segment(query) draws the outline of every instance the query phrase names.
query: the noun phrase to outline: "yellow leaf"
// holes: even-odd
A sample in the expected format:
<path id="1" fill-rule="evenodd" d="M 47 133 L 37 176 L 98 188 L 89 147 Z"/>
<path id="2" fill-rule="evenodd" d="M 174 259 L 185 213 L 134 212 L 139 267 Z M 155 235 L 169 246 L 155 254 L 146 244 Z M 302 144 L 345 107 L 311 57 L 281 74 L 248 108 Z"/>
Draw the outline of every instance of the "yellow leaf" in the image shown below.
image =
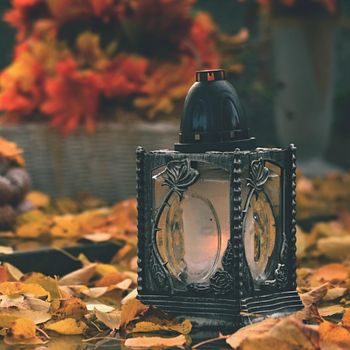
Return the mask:
<path id="1" fill-rule="evenodd" d="M 75 216 L 74 215 L 66 214 L 66 215 L 54 217 L 53 222 L 53 226 L 50 230 L 51 235 L 54 237 L 78 237 L 80 234 L 80 225 Z"/>
<path id="2" fill-rule="evenodd" d="M 48 233 L 49 231 L 49 221 L 44 220 L 44 221 L 33 222 L 25 224 L 22 225 L 17 228 L 15 233 L 18 237 L 25 238 L 37 238 L 44 234 Z"/>
<path id="3" fill-rule="evenodd" d="M 127 326 L 130 322 L 149 309 L 149 307 L 143 304 L 138 300 L 136 299 L 129 299 L 123 306 L 122 304 L 121 315 L 121 327 L 123 328 Z"/>
<path id="4" fill-rule="evenodd" d="M 169 320 L 163 320 L 159 319 L 158 322 L 152 321 L 143 321 L 137 322 L 135 326 L 132 328 L 131 332 L 135 333 L 139 333 L 159 331 L 173 331 L 178 332 L 178 333 L 187 335 L 191 332 L 192 326 L 191 322 L 188 320 L 184 320 L 183 322 L 179 323 Z"/>
<path id="5" fill-rule="evenodd" d="M 46 329 L 53 331 L 60 334 L 67 335 L 74 335 L 83 334 L 87 327 L 85 323 L 81 321 L 78 321 L 72 318 L 66 318 L 66 319 L 51 323 L 46 325 Z"/>
<path id="6" fill-rule="evenodd" d="M 51 313 L 52 311 L 54 317 L 62 319 L 67 318 L 72 318 L 78 320 L 82 318 L 88 311 L 86 307 L 86 305 L 81 299 L 77 298 L 70 298 L 72 299 L 64 300 L 55 300 L 51 305 Z"/>
<path id="7" fill-rule="evenodd" d="M 33 273 L 23 282 L 27 284 L 31 283 L 39 285 L 43 288 L 48 292 L 49 292 L 49 301 L 55 299 L 59 299 L 63 296 L 59 289 L 57 280 L 51 277 L 38 273 Z"/>
<path id="8" fill-rule="evenodd" d="M 36 328 L 35 324 L 32 320 L 23 318 L 18 318 L 20 319 L 15 320 L 12 325 L 10 331 L 11 333 L 14 337 L 27 339 L 34 338 L 36 335 Z"/>
<path id="9" fill-rule="evenodd" d="M 48 296 L 49 294 L 46 290 L 39 285 L 37 284 L 30 283 L 26 284 L 21 282 L 2 282 L 4 283 L 0 283 L 0 293 L 3 294 L 7 295 L 26 294 L 31 294 L 37 296 Z"/>
<path id="10" fill-rule="evenodd" d="M 32 203 L 35 207 L 42 208 L 47 207 L 50 203 L 50 197 L 44 193 L 36 191 L 32 191 L 34 192 L 30 192 L 26 197 L 27 200 Z"/>
<path id="11" fill-rule="evenodd" d="M 186 344 L 186 338 L 184 335 L 180 335 L 176 337 L 167 338 L 163 337 L 142 337 L 130 338 L 125 341 L 125 347 L 146 348 L 153 349 L 159 347 L 175 347 L 182 346 Z"/>
<path id="12" fill-rule="evenodd" d="M 110 273 L 113 273 L 118 272 L 118 269 L 114 266 L 110 264 L 108 264 L 98 263 L 96 267 L 96 273 L 100 274 L 100 275 L 104 276 Z"/>
<path id="13" fill-rule="evenodd" d="M 6 309 L 6 312 L 4 309 L 0 310 L 0 327 L 4 327 L 8 328 L 11 326 L 14 321 L 20 318 L 24 318 L 32 320 L 35 324 L 40 324 L 45 322 L 51 319 L 51 315 L 49 313 L 41 311 L 26 310 Z"/>

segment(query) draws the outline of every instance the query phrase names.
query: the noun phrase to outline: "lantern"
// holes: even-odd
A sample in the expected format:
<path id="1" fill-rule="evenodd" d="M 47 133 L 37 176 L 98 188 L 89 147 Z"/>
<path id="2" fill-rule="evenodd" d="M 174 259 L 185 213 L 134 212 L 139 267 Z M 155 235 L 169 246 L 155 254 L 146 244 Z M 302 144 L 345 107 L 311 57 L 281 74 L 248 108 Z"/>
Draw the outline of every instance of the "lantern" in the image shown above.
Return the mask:
<path id="1" fill-rule="evenodd" d="M 256 148 L 255 139 L 249 137 L 246 122 L 235 90 L 225 79 L 225 72 L 221 70 L 197 71 L 196 80 L 186 98 L 180 133 L 180 143 L 175 144 L 175 150 L 162 150 L 147 152 L 140 146 L 137 150 L 138 229 L 138 297 L 142 302 L 156 306 L 167 312 L 190 319 L 198 326 L 215 326 L 222 329 L 233 329 L 265 316 L 285 314 L 303 308 L 296 290 L 296 247 L 295 194 L 296 166 L 295 147 L 291 144 L 287 149 L 273 148 Z"/>

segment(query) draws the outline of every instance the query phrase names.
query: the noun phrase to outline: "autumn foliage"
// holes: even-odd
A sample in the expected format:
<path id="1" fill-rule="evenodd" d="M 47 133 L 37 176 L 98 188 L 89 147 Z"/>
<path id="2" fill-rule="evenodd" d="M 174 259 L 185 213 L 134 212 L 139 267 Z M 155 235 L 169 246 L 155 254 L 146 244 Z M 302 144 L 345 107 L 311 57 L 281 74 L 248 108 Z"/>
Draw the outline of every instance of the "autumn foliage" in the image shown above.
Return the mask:
<path id="1" fill-rule="evenodd" d="M 123 108 L 137 107 L 147 118 L 154 118 L 161 114 L 173 112 L 176 102 L 183 99 L 193 79 L 193 73 L 195 69 L 217 68 L 221 62 L 221 56 L 215 43 L 220 43 L 222 36 L 209 14 L 193 11 L 194 0 L 12 0 L 12 8 L 4 14 L 4 20 L 17 30 L 17 40 L 12 63 L 0 75 L 0 110 L 6 112 L 2 119 L 6 121 L 16 121 L 32 120 L 33 116 L 40 115 L 50 122 L 52 126 L 61 128 L 68 133 L 76 129 L 78 125 L 85 125 L 89 131 L 94 130 L 97 118 L 101 113 L 102 101 L 104 106 L 113 104 Z"/>

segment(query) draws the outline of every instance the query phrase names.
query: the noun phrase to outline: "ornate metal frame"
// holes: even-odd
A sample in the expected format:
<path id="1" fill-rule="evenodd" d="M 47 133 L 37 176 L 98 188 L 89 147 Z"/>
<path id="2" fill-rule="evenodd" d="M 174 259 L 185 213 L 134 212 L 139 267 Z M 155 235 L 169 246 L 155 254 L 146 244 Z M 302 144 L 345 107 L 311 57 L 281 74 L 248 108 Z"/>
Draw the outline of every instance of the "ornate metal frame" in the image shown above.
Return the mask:
<path id="1" fill-rule="evenodd" d="M 236 328 L 253 321 L 252 313 L 260 317 L 267 314 L 286 313 L 300 309 L 302 305 L 299 297 L 295 290 L 296 285 L 295 228 L 295 148 L 292 144 L 288 149 L 258 149 L 251 151 L 241 151 L 237 149 L 231 152 L 183 153 L 172 151 L 161 151 L 147 152 L 141 148 L 137 148 L 137 170 L 138 220 L 139 239 L 138 248 L 138 292 L 140 300 L 159 307 L 174 314 L 191 318 L 201 326 L 214 325 L 222 329 Z M 191 167 L 191 162 L 205 162 L 227 171 L 230 178 L 230 238 L 222 260 L 222 267 L 213 274 L 209 284 L 189 284 L 184 291 L 175 290 L 172 277 L 158 251 L 156 240 L 161 212 L 175 192 L 181 199 L 187 188 L 196 182 L 199 176 L 199 172 Z M 264 167 L 265 160 L 280 166 L 283 180 L 282 193 L 283 228 L 280 239 L 281 243 L 275 269 L 262 288 L 257 290 L 254 285 L 245 256 L 243 238 L 244 203 L 242 197 L 242 191 L 259 191 L 267 179 L 268 169 Z M 159 208 L 153 208 L 152 174 L 154 170 L 162 167 L 166 167 L 162 174 L 163 184 L 169 189 Z"/>

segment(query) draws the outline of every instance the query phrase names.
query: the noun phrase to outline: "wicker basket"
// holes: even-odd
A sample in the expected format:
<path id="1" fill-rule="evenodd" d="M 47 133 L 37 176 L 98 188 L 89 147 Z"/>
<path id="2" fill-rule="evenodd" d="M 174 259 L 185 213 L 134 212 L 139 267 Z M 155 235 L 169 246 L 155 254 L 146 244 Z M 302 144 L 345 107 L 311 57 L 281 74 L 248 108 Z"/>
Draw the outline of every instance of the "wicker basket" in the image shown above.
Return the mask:
<path id="1" fill-rule="evenodd" d="M 0 132 L 3 137 L 15 142 L 24 149 L 27 168 L 31 176 L 33 189 L 43 191 L 54 196 L 70 196 L 81 193 L 89 193 L 100 197 L 111 203 L 124 198 L 135 196 L 135 150 L 140 144 L 148 150 L 157 149 L 172 148 L 172 144 L 177 140 L 178 125 L 166 122 L 153 124 L 138 122 L 131 125 L 119 123 L 99 123 L 96 133 L 88 134 L 82 130 L 65 137 L 58 131 L 52 129 L 45 124 L 26 124 L 11 126 L 1 126 Z"/>

